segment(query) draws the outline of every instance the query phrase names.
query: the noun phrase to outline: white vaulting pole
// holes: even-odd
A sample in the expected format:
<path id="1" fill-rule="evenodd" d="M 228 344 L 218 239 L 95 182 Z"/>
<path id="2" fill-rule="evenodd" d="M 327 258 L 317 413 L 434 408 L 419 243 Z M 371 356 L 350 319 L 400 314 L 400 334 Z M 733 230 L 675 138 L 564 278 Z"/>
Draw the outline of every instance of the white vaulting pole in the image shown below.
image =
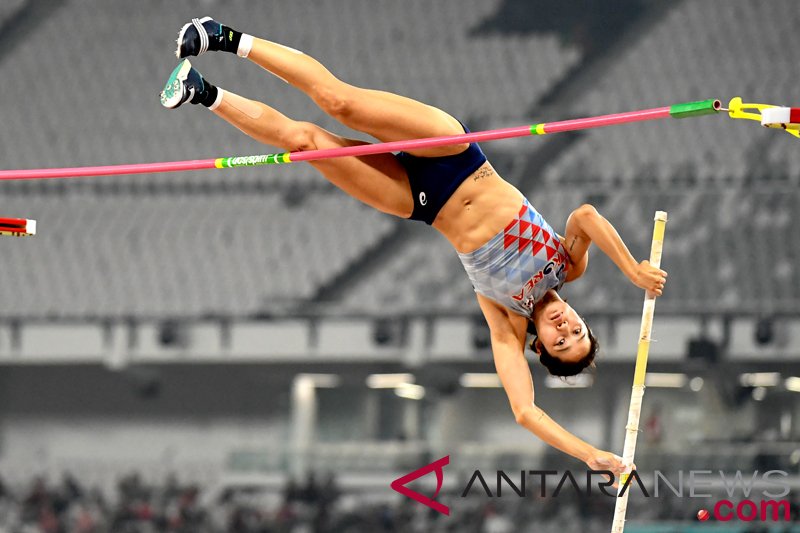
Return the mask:
<path id="1" fill-rule="evenodd" d="M 645 385 L 645 380 L 656 298 L 655 294 L 646 293 L 644 302 L 631 399 L 626 427 L 626 435 L 624 444 L 623 461 L 625 465 L 633 465 Z M 663 211 L 656 211 L 655 216 L 655 222 L 649 262 L 656 268 L 660 268 L 665 230 L 667 219 L 667 213 Z M 612 533 L 623 533 L 627 508 L 628 498 L 631 492 L 629 486 L 623 495 L 619 495 L 626 483 L 629 475 L 623 474 L 619 482 L 618 496 L 616 500 L 612 529 Z"/>

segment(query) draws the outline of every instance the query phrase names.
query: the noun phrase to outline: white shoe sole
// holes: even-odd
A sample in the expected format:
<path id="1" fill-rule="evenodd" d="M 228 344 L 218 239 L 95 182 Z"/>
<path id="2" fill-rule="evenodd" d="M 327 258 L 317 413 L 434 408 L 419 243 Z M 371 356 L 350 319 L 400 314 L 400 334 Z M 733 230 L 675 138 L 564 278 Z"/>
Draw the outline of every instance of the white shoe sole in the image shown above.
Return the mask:
<path id="1" fill-rule="evenodd" d="M 192 66 L 188 59 L 184 59 L 178 67 L 174 70 L 161 94 L 161 103 L 165 108 L 173 109 L 181 105 L 183 98 L 183 84 L 187 78 Z"/>

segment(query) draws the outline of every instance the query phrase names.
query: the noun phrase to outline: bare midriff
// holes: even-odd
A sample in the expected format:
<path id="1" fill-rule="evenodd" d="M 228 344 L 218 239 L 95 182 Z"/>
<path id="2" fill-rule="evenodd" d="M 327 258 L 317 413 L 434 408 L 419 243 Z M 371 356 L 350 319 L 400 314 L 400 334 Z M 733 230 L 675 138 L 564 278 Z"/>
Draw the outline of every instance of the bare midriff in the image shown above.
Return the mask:
<path id="1" fill-rule="evenodd" d="M 524 198 L 521 192 L 515 187 L 501 178 L 487 161 L 463 182 L 440 210 L 432 225 L 446 237 L 457 251 L 461 253 L 471 252 L 479 248 L 507 226 L 510 221 L 518 214 Z"/>

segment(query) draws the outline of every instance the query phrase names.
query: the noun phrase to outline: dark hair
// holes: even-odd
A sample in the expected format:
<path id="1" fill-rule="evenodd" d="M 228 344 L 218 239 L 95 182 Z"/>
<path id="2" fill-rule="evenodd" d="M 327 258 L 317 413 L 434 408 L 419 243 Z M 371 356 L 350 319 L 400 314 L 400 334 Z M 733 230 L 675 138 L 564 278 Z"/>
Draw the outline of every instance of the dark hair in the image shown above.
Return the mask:
<path id="1" fill-rule="evenodd" d="M 594 363 L 599 347 L 599 343 L 594 335 L 588 325 L 585 326 L 590 343 L 589 352 L 582 358 L 577 361 L 571 362 L 566 362 L 550 354 L 541 343 L 537 346 L 538 337 L 533 321 L 529 321 L 528 328 L 528 332 L 535 335 L 529 344 L 530 349 L 539 354 L 539 360 L 547 369 L 551 375 L 562 377 L 568 377 L 577 375 L 584 371 L 587 367 L 593 367 Z"/>

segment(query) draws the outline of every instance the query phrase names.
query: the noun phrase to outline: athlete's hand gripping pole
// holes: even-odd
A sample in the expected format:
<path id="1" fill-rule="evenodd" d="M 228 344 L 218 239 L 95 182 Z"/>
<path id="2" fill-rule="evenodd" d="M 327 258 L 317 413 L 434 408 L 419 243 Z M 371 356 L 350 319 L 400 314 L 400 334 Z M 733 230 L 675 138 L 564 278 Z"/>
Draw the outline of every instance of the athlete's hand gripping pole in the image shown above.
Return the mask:
<path id="1" fill-rule="evenodd" d="M 632 391 L 625 437 L 623 456 L 623 464 L 628 465 L 633 465 L 643 398 L 645 386 L 645 380 L 656 297 L 654 293 L 649 292 L 645 295 Z M 660 268 L 663 244 L 667 218 L 667 213 L 663 211 L 656 211 L 653 237 L 651 246 L 650 263 L 657 268 Z M 628 500 L 630 491 L 626 484 L 628 476 L 623 474 L 620 480 L 612 528 L 612 533 L 623 533 Z"/>

